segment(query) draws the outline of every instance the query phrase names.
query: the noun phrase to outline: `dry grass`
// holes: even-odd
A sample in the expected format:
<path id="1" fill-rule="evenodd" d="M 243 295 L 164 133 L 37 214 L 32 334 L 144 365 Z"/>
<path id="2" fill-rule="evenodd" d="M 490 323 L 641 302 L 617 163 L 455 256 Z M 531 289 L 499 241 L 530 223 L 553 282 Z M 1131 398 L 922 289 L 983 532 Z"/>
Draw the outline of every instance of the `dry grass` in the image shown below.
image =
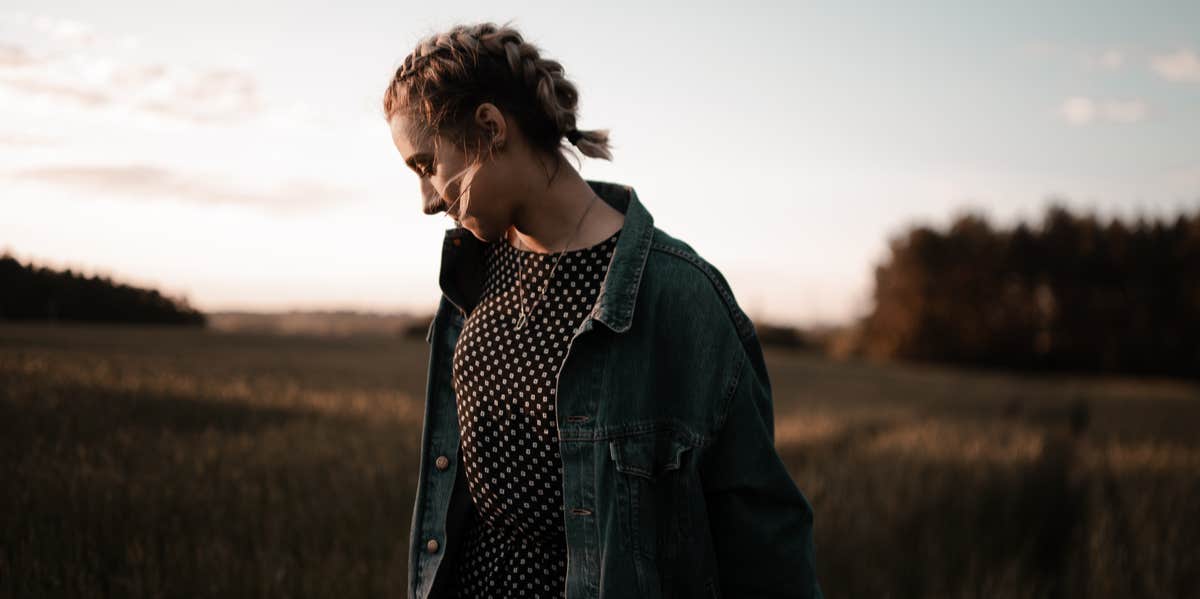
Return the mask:
<path id="1" fill-rule="evenodd" d="M 6 326 L 0 327 L 0 458 L 6 480 L 0 500 L 0 596 L 394 596 L 404 588 L 407 533 L 415 481 L 420 408 L 414 399 L 424 390 L 425 345 L 380 339 L 326 339 L 240 335 L 153 328 Z"/>
<path id="2" fill-rule="evenodd" d="M 830 597 L 1196 597 L 1200 591 L 1200 440 L 1200 386 L 1168 380 L 1060 376 L 1036 378 L 1001 372 L 973 372 L 938 367 L 836 363 L 803 354 L 767 353 L 777 409 L 777 446 L 814 507 L 818 570 Z"/>
<path id="3" fill-rule="evenodd" d="M 0 462 L 5 482 L 0 499 L 0 596 L 304 596 L 309 597 L 402 596 L 427 356 L 424 342 L 373 337 L 325 338 L 239 334 L 160 328 L 2 324 L 0 328 Z M 1200 387 L 1172 381 L 1067 377 L 1038 378 L 927 367 L 832 362 L 812 355 L 768 351 L 776 408 L 777 443 L 798 484 L 814 504 L 818 569 L 828 597 L 1188 597 L 1200 587 Z"/>

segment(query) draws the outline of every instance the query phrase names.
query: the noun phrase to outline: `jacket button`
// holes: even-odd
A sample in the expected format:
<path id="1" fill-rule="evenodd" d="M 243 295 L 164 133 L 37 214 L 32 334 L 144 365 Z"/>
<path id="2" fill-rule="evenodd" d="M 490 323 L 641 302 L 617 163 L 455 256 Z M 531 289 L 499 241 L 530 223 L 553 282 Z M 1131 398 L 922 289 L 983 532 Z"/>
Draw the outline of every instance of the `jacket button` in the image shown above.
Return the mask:
<path id="1" fill-rule="evenodd" d="M 429 539 L 426 545 L 426 549 L 428 553 L 436 553 L 439 547 L 439 542 L 435 539 Z"/>
<path id="2" fill-rule="evenodd" d="M 449 465 L 449 461 L 447 457 L 443 455 L 437 457 L 435 461 L 435 465 L 438 470 L 446 470 Z"/>

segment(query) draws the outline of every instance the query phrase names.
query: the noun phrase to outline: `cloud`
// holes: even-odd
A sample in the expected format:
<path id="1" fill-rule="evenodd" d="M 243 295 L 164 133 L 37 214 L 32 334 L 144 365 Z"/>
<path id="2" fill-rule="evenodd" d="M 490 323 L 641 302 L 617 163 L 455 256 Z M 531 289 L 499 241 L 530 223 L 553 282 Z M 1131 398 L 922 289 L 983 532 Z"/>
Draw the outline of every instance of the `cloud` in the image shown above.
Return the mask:
<path id="1" fill-rule="evenodd" d="M 127 85 L 140 90 L 140 98 L 137 104 L 138 108 L 146 111 L 200 123 L 240 120 L 257 115 L 264 110 L 264 103 L 260 96 L 257 81 L 247 73 L 228 69 L 211 69 L 190 73 L 176 74 L 168 67 L 161 65 L 152 65 L 138 69 L 130 69 L 114 74 L 116 80 L 125 80 Z"/>
<path id="2" fill-rule="evenodd" d="M 122 64 L 92 57 L 79 57 L 70 61 L 53 61 L 35 71 L 0 76 L 0 85 L 28 94 L 50 96 L 93 107 L 119 105 L 130 109 L 198 123 L 239 122 L 259 115 L 265 109 L 257 81 L 251 74 L 230 69 L 197 69 L 161 64 Z"/>
<path id="3" fill-rule="evenodd" d="M 22 68 L 35 65 L 39 62 L 23 47 L 13 44 L 0 42 L 0 69 L 13 68 Z"/>
<path id="4" fill-rule="evenodd" d="M 1065 99 L 1062 103 L 1059 110 L 1062 117 L 1070 124 L 1080 126 L 1100 122 L 1109 122 L 1121 124 L 1138 123 L 1146 118 L 1148 111 L 1146 103 L 1141 99 L 1125 100 L 1097 100 L 1087 97 L 1075 96 Z"/>
<path id="5" fill-rule="evenodd" d="M 49 96 L 73 101 L 86 106 L 95 107 L 110 104 L 111 98 L 107 93 L 85 87 L 59 83 L 30 77 L 9 77 L 0 79 L 0 83 L 14 90 L 20 91 L 28 94 Z"/>
<path id="6" fill-rule="evenodd" d="M 17 27 L 17 41 L 0 42 L 0 85 L 17 92 L 56 99 L 94 108 L 113 107 L 198 123 L 235 123 L 259 116 L 265 109 L 257 79 L 249 72 L 228 68 L 191 67 L 155 62 L 141 62 L 120 56 L 140 43 L 134 38 L 105 36 L 86 23 L 39 16 L 19 14 L 0 16 L 0 21 Z"/>
<path id="7" fill-rule="evenodd" d="M 1147 48 L 1124 46 L 1085 46 L 1043 41 L 1030 41 L 1016 48 L 1024 56 L 1040 60 L 1062 59 L 1086 70 L 1116 71 L 1127 65 L 1146 65 L 1150 71 L 1165 80 L 1178 83 L 1200 83 L 1200 53 L 1190 48 L 1180 48 L 1169 51 L 1155 52 Z"/>
<path id="8" fill-rule="evenodd" d="M 112 35 L 81 22 L 20 13 L 0 14 L 0 27 L 6 38 L 0 41 L 0 92 L 9 91 L 16 102 L 38 101 L 42 113 L 59 108 L 54 102 L 90 110 L 107 110 L 133 116 L 203 125 L 234 125 L 251 124 L 292 131 L 299 129 L 334 129 L 345 126 L 347 117 L 344 110 L 314 105 L 294 98 L 268 99 L 257 76 L 245 68 L 182 65 L 153 60 L 152 49 L 142 48 L 138 37 Z"/>
<path id="9" fill-rule="evenodd" d="M 0 145 L 20 147 L 28 147 L 58 145 L 60 140 L 54 139 L 42 136 L 18 132 L 0 130 Z"/>
<path id="10" fill-rule="evenodd" d="M 143 164 L 113 165 L 81 165 L 67 164 L 24 169 L 10 174 L 9 178 L 15 181 L 36 182 L 77 189 L 92 193 L 150 199 L 173 199 L 209 205 L 233 205 L 250 206 L 283 212 L 291 212 L 322 208 L 349 200 L 353 192 L 312 180 L 290 180 L 269 190 L 249 190 L 218 182 L 213 176 L 183 174 L 158 166 Z"/>
<path id="11" fill-rule="evenodd" d="M 1130 50 L 1118 47 L 1087 47 L 1042 41 L 1032 41 L 1018 46 L 1018 51 L 1028 57 L 1045 60 L 1050 59 L 1063 59 L 1079 67 L 1089 70 L 1103 70 L 1110 71 L 1122 68 L 1128 61 Z"/>
<path id="12" fill-rule="evenodd" d="M 29 24 L 34 29 L 57 41 L 88 46 L 95 45 L 99 39 L 93 27 L 88 24 L 72 20 L 55 18 L 42 15 L 32 16 L 20 13 L 13 19 L 19 23 Z"/>
<path id="13" fill-rule="evenodd" d="M 1119 68 L 1125 63 L 1125 53 L 1121 50 L 1114 48 L 1109 48 L 1094 54 L 1088 54 L 1084 56 L 1084 60 L 1090 67 L 1108 70 L 1114 70 Z"/>
<path id="14" fill-rule="evenodd" d="M 1200 82 L 1200 58 L 1195 51 L 1188 49 L 1180 49 L 1173 52 L 1152 56 L 1149 61 L 1150 68 L 1161 77 L 1172 82 Z"/>

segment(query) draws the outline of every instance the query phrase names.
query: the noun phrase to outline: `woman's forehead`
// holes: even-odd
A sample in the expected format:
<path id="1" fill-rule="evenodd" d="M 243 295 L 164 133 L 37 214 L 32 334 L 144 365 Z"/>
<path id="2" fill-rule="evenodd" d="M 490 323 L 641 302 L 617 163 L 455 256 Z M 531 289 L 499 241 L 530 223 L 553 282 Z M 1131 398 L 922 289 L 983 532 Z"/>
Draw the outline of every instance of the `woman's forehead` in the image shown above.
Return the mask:
<path id="1" fill-rule="evenodd" d="M 398 113 L 389 120 L 389 124 L 392 134 L 393 141 L 404 159 L 408 159 L 412 155 L 425 152 L 431 152 L 435 149 L 433 141 L 422 128 L 417 126 L 410 119 Z"/>

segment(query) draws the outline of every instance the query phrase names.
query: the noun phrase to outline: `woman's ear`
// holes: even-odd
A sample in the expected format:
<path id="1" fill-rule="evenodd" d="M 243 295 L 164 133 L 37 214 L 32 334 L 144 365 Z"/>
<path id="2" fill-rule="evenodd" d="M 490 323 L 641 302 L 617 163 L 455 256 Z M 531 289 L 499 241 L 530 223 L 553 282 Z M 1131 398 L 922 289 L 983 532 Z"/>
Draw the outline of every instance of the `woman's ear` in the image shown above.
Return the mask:
<path id="1" fill-rule="evenodd" d="M 479 105 L 475 112 L 475 118 L 477 123 L 483 130 L 487 131 L 491 139 L 491 145 L 497 149 L 502 149 L 505 143 L 506 135 L 506 123 L 503 115 L 499 109 L 493 104 L 488 101 Z"/>

